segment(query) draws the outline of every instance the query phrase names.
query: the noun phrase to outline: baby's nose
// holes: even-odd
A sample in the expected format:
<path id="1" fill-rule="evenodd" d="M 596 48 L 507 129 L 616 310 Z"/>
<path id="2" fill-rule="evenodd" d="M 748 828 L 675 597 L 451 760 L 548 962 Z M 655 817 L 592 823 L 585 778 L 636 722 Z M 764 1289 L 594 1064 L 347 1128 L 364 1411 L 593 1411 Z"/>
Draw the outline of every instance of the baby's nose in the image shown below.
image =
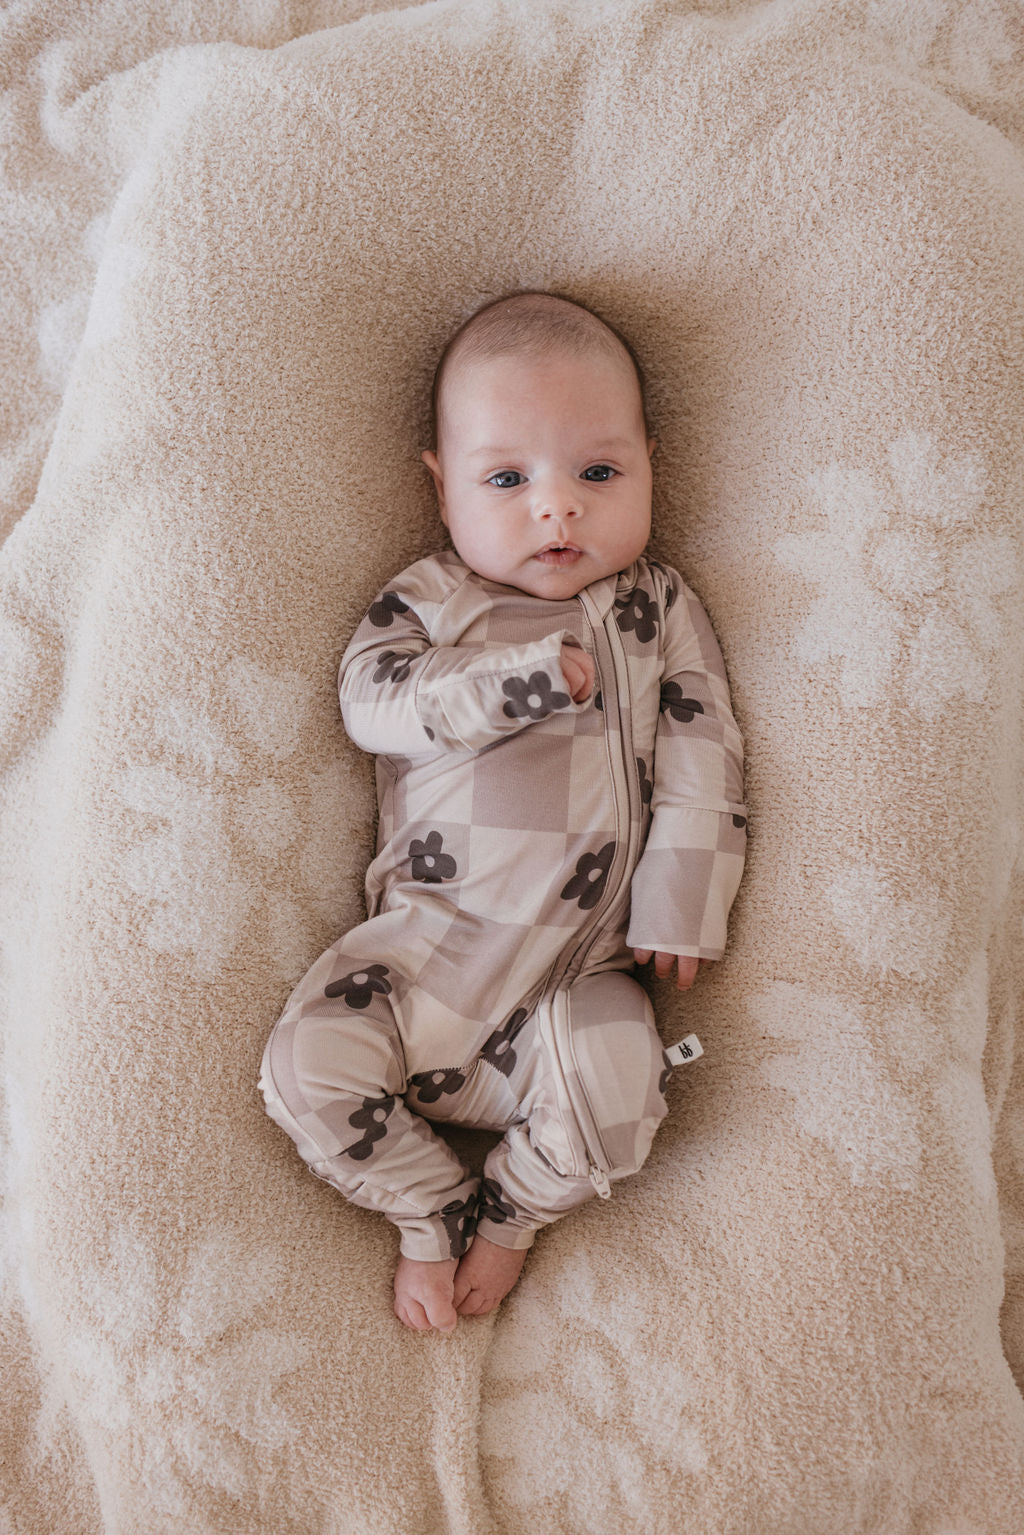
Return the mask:
<path id="1" fill-rule="evenodd" d="M 548 520 L 563 517 L 576 517 L 582 513 L 582 502 L 574 482 L 550 487 L 544 490 L 538 498 L 537 511 L 540 517 Z"/>

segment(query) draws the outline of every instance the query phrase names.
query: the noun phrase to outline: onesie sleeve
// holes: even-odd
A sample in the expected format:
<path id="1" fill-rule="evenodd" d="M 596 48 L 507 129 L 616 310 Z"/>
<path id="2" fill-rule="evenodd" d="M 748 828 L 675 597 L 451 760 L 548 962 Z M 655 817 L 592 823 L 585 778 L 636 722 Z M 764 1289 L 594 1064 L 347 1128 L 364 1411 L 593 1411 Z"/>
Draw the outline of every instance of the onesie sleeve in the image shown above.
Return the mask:
<path id="1" fill-rule="evenodd" d="M 742 799 L 743 746 L 732 711 L 724 663 L 709 620 L 698 598 L 674 571 L 658 567 L 656 581 L 664 590 L 664 661 L 653 773 L 652 817 L 643 855 L 634 873 L 631 888 L 631 915 L 627 938 L 629 947 L 710 959 L 720 958 L 725 948 L 728 915 L 740 882 L 745 857 L 746 809 Z"/>
<path id="2" fill-rule="evenodd" d="M 339 673 L 339 697 L 346 730 L 358 746 L 371 753 L 412 756 L 441 750 L 476 751 L 558 711 L 577 712 L 580 707 L 571 697 L 560 662 L 563 646 L 580 646 L 570 630 L 559 629 L 533 642 L 503 646 L 432 644 L 431 627 L 440 605 L 436 593 L 423 593 L 421 580 L 400 578 L 374 600 L 343 656 Z"/>

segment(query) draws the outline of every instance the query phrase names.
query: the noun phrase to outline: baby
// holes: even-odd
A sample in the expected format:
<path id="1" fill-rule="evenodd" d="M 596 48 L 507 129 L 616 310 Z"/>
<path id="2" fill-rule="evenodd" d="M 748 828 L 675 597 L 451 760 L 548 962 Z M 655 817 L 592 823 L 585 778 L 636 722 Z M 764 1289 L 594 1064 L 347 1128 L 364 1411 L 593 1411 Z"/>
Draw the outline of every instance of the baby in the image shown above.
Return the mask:
<path id="1" fill-rule="evenodd" d="M 407 1327 L 452 1332 L 459 1317 L 490 1313 L 513 1286 L 537 1230 L 641 1167 L 663 1115 L 669 1065 L 633 962 L 690 986 L 700 962 L 720 957 L 745 852 L 742 753 L 719 649 L 700 603 L 675 571 L 643 555 L 651 528 L 652 454 L 639 371 L 627 344 L 587 308 L 550 294 L 520 293 L 484 306 L 450 340 L 435 377 L 436 449 L 423 454 L 454 549 L 416 562 L 372 602 L 342 660 L 339 683 L 343 720 L 354 742 L 377 757 L 379 848 L 366 878 L 368 920 L 334 943 L 297 986 L 266 1047 L 260 1084 L 269 1114 L 287 1131 L 312 1169 L 357 1204 L 383 1212 L 401 1232 L 393 1308 Z M 477 1180 L 429 1125 L 432 1119 L 502 1132 Z"/>

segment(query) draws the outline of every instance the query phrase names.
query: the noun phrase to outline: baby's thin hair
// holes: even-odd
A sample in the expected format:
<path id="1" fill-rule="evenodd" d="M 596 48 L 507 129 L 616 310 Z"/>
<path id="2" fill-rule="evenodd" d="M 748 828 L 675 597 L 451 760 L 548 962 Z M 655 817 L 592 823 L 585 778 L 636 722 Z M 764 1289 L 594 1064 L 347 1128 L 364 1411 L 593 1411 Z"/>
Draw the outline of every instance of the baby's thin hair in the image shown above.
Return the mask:
<path id="1" fill-rule="evenodd" d="M 442 353 L 435 371 L 431 396 L 432 426 L 435 444 L 438 438 L 442 386 L 452 366 L 507 355 L 542 357 L 561 350 L 577 355 L 595 349 L 621 361 L 624 351 L 636 374 L 645 424 L 649 430 L 644 372 L 631 344 L 611 323 L 578 301 L 556 293 L 537 290 L 520 290 L 489 301 L 474 312 L 451 336 Z"/>

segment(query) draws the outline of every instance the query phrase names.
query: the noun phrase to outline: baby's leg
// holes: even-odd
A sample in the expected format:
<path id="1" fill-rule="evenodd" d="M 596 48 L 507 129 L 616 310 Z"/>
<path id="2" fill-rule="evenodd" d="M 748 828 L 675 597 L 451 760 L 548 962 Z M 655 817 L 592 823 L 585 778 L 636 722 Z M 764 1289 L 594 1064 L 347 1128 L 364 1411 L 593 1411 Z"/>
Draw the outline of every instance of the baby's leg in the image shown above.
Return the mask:
<path id="1" fill-rule="evenodd" d="M 642 1166 L 666 1108 L 664 1096 L 665 1059 L 647 996 L 632 978 L 616 971 L 581 978 L 568 992 L 541 1003 L 516 1040 L 508 1085 L 518 1093 L 524 1120 L 512 1126 L 485 1162 L 474 1244 L 460 1266 L 456 1279 L 456 1308 L 463 1314 L 494 1309 L 487 1297 L 510 1289 L 536 1231 L 590 1198 L 613 1181 L 636 1172 Z"/>
<path id="2" fill-rule="evenodd" d="M 505 1131 L 519 1116 L 519 1105 L 505 1074 L 515 1056 L 509 1054 L 511 1042 L 526 1015 L 521 1010 L 486 1040 L 476 1061 L 464 1070 L 441 1070 L 423 1073 L 410 1079 L 413 1106 L 428 1118 L 479 1129 Z M 463 1315 L 482 1314 L 494 1309 L 513 1286 L 528 1252 L 528 1240 L 518 1250 L 493 1244 L 485 1238 L 475 1236 L 455 1271 L 453 1300 L 456 1310 Z"/>
<path id="3" fill-rule="evenodd" d="M 387 977 L 364 965 L 326 995 L 323 989 L 283 1016 L 266 1045 L 260 1082 L 269 1115 L 289 1134 L 312 1171 L 358 1205 L 383 1212 L 401 1231 L 402 1259 L 396 1279 L 396 1313 L 408 1326 L 451 1330 L 456 1321 L 452 1300 L 455 1265 L 471 1239 L 477 1183 L 453 1152 L 405 1102 L 405 1061 L 387 994 L 372 983 L 387 984 Z"/>

